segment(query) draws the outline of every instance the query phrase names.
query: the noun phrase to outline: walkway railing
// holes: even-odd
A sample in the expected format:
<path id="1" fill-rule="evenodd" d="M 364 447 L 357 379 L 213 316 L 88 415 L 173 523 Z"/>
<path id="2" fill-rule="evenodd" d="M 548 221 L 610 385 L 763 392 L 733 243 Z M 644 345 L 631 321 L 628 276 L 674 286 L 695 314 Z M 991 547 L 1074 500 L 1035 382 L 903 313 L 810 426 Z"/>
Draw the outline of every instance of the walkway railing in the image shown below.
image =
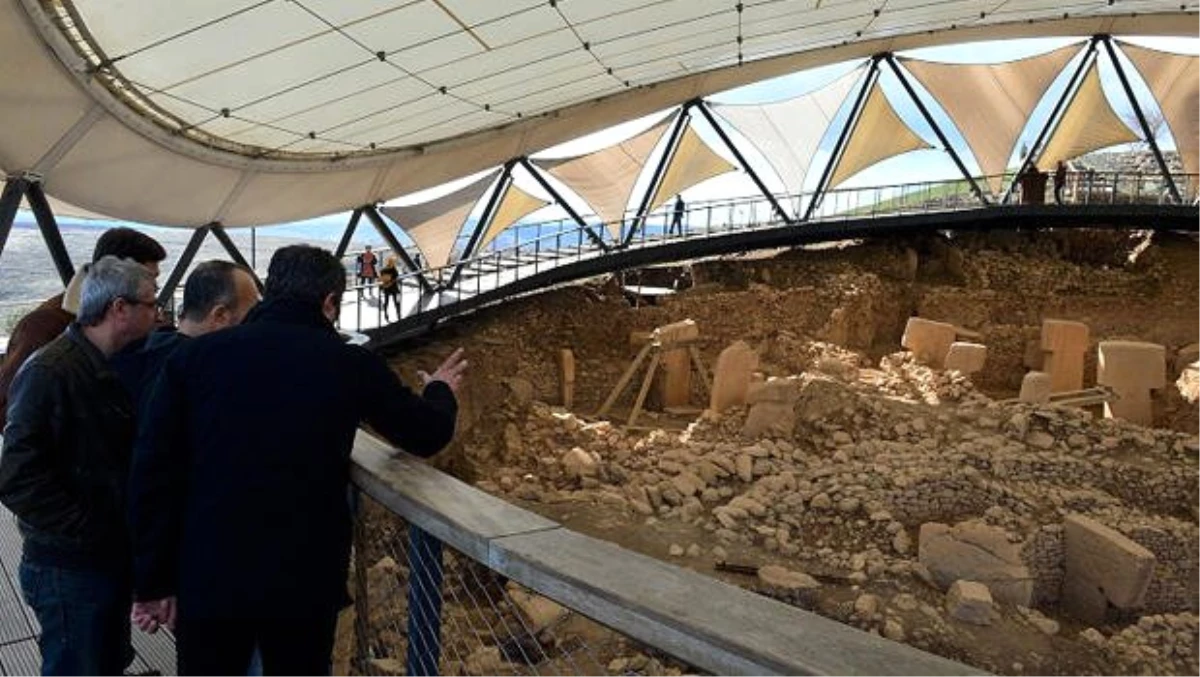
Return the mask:
<path id="1" fill-rule="evenodd" d="M 1050 186 L 1036 195 L 1016 191 L 1008 204 L 983 206 L 968 180 L 955 179 L 825 191 L 808 221 L 796 221 L 794 215 L 807 213 L 812 194 L 774 196 L 792 216 L 792 221 L 784 223 L 764 196 L 690 203 L 678 225 L 674 225 L 670 206 L 641 220 L 631 213 L 618 224 L 587 224 L 592 231 L 605 234 L 605 249 L 594 243 L 582 227 L 568 220 L 514 226 L 483 250 L 451 265 L 400 274 L 396 293 L 385 316 L 382 292 L 374 285 L 353 285 L 345 298 L 341 322 L 343 329 L 368 330 L 475 297 L 559 266 L 604 256 L 613 251 L 626 251 L 724 235 L 785 227 L 801 229 L 818 224 L 984 209 L 997 210 L 1012 209 L 1014 204 L 1054 204 L 1054 191 Z M 1069 172 L 1060 196 L 1062 209 L 1108 204 L 1168 204 L 1168 191 L 1161 175 L 1111 172 Z M 1197 197 L 1197 175 L 1172 176 L 1187 204 L 1193 204 Z M 1004 176 L 997 184 L 1006 185 L 1012 176 Z M 987 185 L 988 176 L 977 180 L 978 185 Z"/>
<path id="2" fill-rule="evenodd" d="M 850 627 L 769 598 L 572 531 L 469 486 L 360 432 L 354 449 L 352 479 L 366 497 L 357 515 L 354 561 L 354 640 L 348 666 L 363 674 L 673 674 L 698 671 L 729 674 L 978 674 L 973 668 Z"/>

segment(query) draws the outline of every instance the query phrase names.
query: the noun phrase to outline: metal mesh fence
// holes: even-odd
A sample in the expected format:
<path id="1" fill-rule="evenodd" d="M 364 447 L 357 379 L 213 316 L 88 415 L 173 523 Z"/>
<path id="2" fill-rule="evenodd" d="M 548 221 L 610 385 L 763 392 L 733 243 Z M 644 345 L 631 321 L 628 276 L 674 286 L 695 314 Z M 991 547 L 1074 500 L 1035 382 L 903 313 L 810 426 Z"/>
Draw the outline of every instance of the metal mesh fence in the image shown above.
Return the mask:
<path id="1" fill-rule="evenodd" d="M 496 675 L 677 674 L 695 671 L 640 643 L 532 592 L 412 526 L 382 506 L 363 497 L 356 522 L 352 580 L 354 641 L 344 643 L 349 655 L 340 657 L 352 674 L 391 675 L 401 674 Z"/>

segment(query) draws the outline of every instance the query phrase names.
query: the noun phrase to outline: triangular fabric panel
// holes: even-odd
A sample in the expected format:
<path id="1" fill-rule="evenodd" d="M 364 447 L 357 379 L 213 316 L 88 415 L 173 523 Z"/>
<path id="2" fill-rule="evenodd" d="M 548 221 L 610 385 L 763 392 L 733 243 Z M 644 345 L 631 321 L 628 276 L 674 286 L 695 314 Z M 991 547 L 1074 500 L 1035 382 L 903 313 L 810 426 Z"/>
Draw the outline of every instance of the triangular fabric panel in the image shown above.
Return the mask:
<path id="1" fill-rule="evenodd" d="M 838 162 L 829 185 L 830 189 L 837 186 L 862 170 L 888 158 L 911 151 L 931 147 L 900 118 L 876 81 L 850 136 L 849 141 Z"/>
<path id="2" fill-rule="evenodd" d="M 518 220 L 550 203 L 534 196 L 514 185 L 509 183 L 502 198 L 495 211 L 494 216 L 478 246 L 480 250 L 493 240 L 503 231 Z"/>
<path id="3" fill-rule="evenodd" d="M 713 104 L 711 108 L 759 150 L 783 182 L 788 193 L 795 196 L 802 192 L 805 179 L 820 142 L 834 117 L 864 70 L 860 67 L 819 89 L 804 95 L 779 102 L 757 105 Z"/>
<path id="4" fill-rule="evenodd" d="M 1137 141 L 1140 137 L 1131 130 L 1113 110 L 1103 91 L 1098 69 L 1093 61 L 1082 82 L 1037 160 L 1037 167 L 1044 172 L 1055 168 L 1057 162 L 1070 160 L 1092 151 L 1123 143 Z"/>
<path id="5" fill-rule="evenodd" d="M 592 208 L 608 228 L 614 239 L 620 238 L 621 224 L 636 181 L 649 156 L 678 113 L 676 112 L 644 132 L 623 142 L 585 155 L 555 160 L 531 160 L 534 164 L 551 174 L 578 193 Z"/>
<path id="6" fill-rule="evenodd" d="M 409 205 L 381 207 L 381 211 L 402 228 L 425 255 L 428 267 L 439 267 L 447 265 L 459 233 L 467 217 L 479 199 L 496 178 L 500 170 L 495 170 L 474 182 L 442 197 L 426 202 Z"/>
<path id="7" fill-rule="evenodd" d="M 1122 50 L 1138 70 L 1154 95 L 1166 121 L 1181 157 L 1186 174 L 1196 174 L 1200 169 L 1200 67 L 1200 57 L 1162 52 L 1120 42 Z"/>
<path id="8" fill-rule="evenodd" d="M 678 193 L 709 178 L 735 170 L 735 166 L 713 151 L 689 125 L 682 135 L 676 151 L 672 157 L 648 209 L 652 211 Z"/>
<path id="9" fill-rule="evenodd" d="M 949 64 L 901 58 L 903 65 L 936 99 L 962 134 L 993 191 L 998 193 L 1004 186 L 1003 174 L 1018 138 L 1028 122 L 1033 110 L 1070 59 L 1080 51 L 1078 45 L 1070 45 L 1045 54 L 1009 62 L 993 64 Z"/>

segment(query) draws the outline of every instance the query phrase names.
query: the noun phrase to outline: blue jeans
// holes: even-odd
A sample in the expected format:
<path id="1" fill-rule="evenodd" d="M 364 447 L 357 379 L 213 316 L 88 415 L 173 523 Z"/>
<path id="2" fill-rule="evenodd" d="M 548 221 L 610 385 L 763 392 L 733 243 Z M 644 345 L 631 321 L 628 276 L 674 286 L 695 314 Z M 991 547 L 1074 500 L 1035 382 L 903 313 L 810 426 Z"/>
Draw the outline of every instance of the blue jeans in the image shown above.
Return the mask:
<path id="1" fill-rule="evenodd" d="M 130 641 L 130 615 L 132 592 L 129 580 L 119 575 L 95 570 L 78 570 L 27 562 L 23 559 L 19 568 L 19 577 L 24 599 L 34 611 L 42 629 L 39 640 L 43 675 L 120 675 L 133 660 L 133 651 Z"/>

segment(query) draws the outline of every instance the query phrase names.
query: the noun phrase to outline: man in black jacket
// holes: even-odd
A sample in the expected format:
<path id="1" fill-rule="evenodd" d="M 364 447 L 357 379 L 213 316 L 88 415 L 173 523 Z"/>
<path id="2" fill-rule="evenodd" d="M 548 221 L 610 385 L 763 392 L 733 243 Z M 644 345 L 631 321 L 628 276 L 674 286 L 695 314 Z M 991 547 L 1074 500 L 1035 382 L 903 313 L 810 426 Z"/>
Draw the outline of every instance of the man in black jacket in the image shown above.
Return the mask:
<path id="1" fill-rule="evenodd" d="M 428 378 L 422 396 L 410 392 L 380 358 L 362 348 L 344 344 L 333 326 L 345 287 L 344 270 L 331 252 L 301 244 L 281 249 L 273 256 L 263 300 L 240 326 L 187 341 L 169 357 L 151 394 L 149 412 L 138 435 L 129 490 L 135 561 L 135 615 L 143 628 L 171 622 L 177 612 L 177 649 L 181 674 L 243 674 L 256 647 L 268 674 L 327 674 L 337 612 L 344 598 L 352 523 L 346 493 L 349 480 L 349 458 L 358 424 L 366 422 L 396 445 L 421 456 L 433 455 L 452 440 L 457 409 L 455 393 L 466 365 L 459 350 Z"/>
<path id="2" fill-rule="evenodd" d="M 13 382 L 0 462 L 0 499 L 18 518 L 24 541 L 19 574 L 22 592 L 41 624 L 42 674 L 121 674 L 131 658 L 129 617 L 131 598 L 129 539 L 125 519 L 125 491 L 135 430 L 132 402 L 109 366 L 109 358 L 123 347 L 149 333 L 157 319 L 154 275 L 138 263 L 109 256 L 85 268 L 78 315 L 64 333 L 27 359 Z"/>
<path id="3" fill-rule="evenodd" d="M 189 275 L 184 289 L 178 329 L 172 326 L 160 327 L 151 333 L 143 343 L 115 355 L 112 361 L 113 368 L 132 396 L 135 406 L 140 409 L 148 405 L 145 400 L 165 361 L 174 350 L 186 340 L 240 324 L 259 299 L 259 294 L 253 275 L 247 267 L 223 260 L 210 260 L 200 263 Z"/>

